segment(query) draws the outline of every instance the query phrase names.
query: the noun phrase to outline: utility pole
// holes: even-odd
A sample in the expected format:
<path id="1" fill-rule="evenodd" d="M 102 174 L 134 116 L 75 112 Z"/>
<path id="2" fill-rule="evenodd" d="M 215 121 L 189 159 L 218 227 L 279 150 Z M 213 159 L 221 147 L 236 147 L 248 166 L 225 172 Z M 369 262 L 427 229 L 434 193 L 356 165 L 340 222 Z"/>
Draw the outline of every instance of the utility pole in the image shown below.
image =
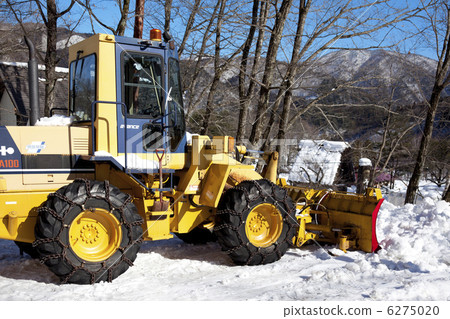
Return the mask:
<path id="1" fill-rule="evenodd" d="M 143 22 L 144 8 L 145 0 L 136 0 L 135 18 L 134 33 L 133 37 L 136 38 L 142 39 L 143 33 Z"/>

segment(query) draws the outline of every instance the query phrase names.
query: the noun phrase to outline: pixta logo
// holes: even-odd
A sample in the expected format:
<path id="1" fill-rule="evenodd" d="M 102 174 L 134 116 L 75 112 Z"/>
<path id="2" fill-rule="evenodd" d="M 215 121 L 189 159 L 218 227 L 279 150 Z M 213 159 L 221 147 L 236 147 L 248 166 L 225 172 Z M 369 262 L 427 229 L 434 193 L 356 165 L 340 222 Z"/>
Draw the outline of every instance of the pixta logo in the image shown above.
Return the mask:
<path id="1" fill-rule="evenodd" d="M 0 145 L 0 156 L 5 156 L 14 154 L 14 149 L 11 147 L 7 147 L 2 145 L 1 147 Z"/>

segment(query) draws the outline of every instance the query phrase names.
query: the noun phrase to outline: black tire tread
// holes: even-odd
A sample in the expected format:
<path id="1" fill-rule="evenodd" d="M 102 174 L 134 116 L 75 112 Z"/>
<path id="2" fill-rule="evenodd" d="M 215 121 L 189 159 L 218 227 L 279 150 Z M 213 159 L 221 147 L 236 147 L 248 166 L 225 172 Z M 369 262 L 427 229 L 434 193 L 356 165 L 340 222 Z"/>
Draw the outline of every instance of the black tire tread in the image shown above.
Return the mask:
<path id="1" fill-rule="evenodd" d="M 277 261 L 284 255 L 291 244 L 298 227 L 295 216 L 295 206 L 285 190 L 266 179 L 247 181 L 242 182 L 235 187 L 230 189 L 224 194 L 219 203 L 216 219 L 215 233 L 221 246 L 229 255 L 235 264 L 242 265 L 258 265 L 271 263 Z M 260 203 L 270 203 L 277 207 L 283 219 L 283 228 L 279 239 L 273 244 L 268 247 L 257 247 L 250 243 L 245 232 L 245 222 L 249 212 Z"/>
<path id="2" fill-rule="evenodd" d="M 36 239 L 33 244 L 40 257 L 40 261 L 45 264 L 61 279 L 62 283 L 91 284 L 101 281 L 111 281 L 127 270 L 133 263 L 140 248 L 143 230 L 141 226 L 143 222 L 129 195 L 123 193 L 107 181 L 102 182 L 79 179 L 49 195 L 47 200 L 39 210 L 38 219 L 35 228 L 35 235 Z M 103 208 L 108 210 L 122 223 L 122 241 L 119 249 L 109 258 L 101 262 L 88 262 L 81 259 L 71 250 L 68 240 L 68 226 L 75 217 L 85 208 Z"/>

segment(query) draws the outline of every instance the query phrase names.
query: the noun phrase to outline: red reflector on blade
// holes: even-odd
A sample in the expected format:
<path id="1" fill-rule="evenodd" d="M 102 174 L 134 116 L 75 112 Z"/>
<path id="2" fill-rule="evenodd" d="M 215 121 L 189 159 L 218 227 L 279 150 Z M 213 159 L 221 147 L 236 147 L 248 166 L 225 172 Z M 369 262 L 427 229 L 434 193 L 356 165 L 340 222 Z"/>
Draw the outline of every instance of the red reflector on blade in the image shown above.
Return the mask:
<path id="1" fill-rule="evenodd" d="M 381 249 L 381 248 L 379 245 L 376 234 L 376 222 L 378 213 L 382 203 L 383 203 L 384 199 L 380 199 L 380 200 L 377 205 L 372 214 L 372 248 L 371 252 L 375 252 Z"/>

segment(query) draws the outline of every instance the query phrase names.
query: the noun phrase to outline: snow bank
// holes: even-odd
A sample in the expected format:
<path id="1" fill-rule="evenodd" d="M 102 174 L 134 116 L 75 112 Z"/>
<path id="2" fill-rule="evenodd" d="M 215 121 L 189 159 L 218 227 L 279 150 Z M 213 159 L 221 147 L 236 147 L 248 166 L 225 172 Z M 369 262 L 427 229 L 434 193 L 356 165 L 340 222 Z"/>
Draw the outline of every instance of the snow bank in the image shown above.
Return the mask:
<path id="1" fill-rule="evenodd" d="M 416 200 L 416 204 L 420 204 L 427 198 L 437 201 L 441 200 L 444 189 L 444 187 L 437 187 L 434 183 L 422 180 L 419 184 L 419 188 Z M 393 189 L 389 189 L 385 188 L 382 189 L 383 193 L 383 197 L 392 204 L 399 206 L 403 205 L 405 197 L 407 185 L 407 181 L 395 180 Z"/>
<path id="2" fill-rule="evenodd" d="M 299 144 L 299 148 L 300 150 L 290 171 L 288 178 L 291 181 L 307 183 L 311 182 L 314 183 L 319 182 L 324 185 L 332 185 L 339 167 L 341 159 L 341 153 L 350 145 L 345 142 L 338 142 L 322 140 L 302 140 Z"/>
<path id="3" fill-rule="evenodd" d="M 388 266 L 397 269 L 409 269 L 414 272 L 429 272 L 450 270 L 450 203 L 443 201 L 434 202 L 431 198 L 426 198 L 423 202 L 418 205 L 414 205 L 408 204 L 404 206 L 397 207 L 388 202 L 383 204 L 380 210 L 377 222 L 377 232 L 378 238 L 383 249 L 379 254 L 380 258 L 385 258 L 391 261 Z"/>
<path id="4" fill-rule="evenodd" d="M 75 119 L 71 116 L 69 117 L 62 115 L 56 114 L 51 117 L 45 117 L 41 118 L 36 122 L 35 126 L 66 126 L 70 125 L 73 121 Z"/>

